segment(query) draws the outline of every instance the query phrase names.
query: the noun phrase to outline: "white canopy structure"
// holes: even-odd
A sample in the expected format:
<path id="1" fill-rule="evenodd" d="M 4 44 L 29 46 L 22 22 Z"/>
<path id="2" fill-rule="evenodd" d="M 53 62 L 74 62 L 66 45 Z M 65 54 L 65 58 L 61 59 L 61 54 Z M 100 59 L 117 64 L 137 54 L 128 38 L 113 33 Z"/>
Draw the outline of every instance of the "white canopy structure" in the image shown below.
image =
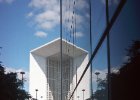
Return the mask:
<path id="1" fill-rule="evenodd" d="M 29 88 L 30 95 L 39 100 L 66 100 L 69 98 L 78 81 L 88 62 L 88 52 L 85 50 L 65 40 L 62 40 L 62 66 L 60 64 L 61 57 L 59 56 L 61 55 L 60 48 L 61 47 L 60 45 L 61 41 L 60 38 L 59 38 L 50 42 L 35 49 L 31 50 L 30 55 L 30 69 Z M 83 98 L 83 91 L 81 90 L 85 89 L 84 98 L 86 99 L 90 97 L 90 69 L 88 69 L 76 91 L 74 95 L 72 100 L 78 100 L 77 96 L 78 98 L 79 96 L 79 100 Z M 62 90 L 62 99 L 61 98 L 61 88 Z M 35 89 L 38 89 L 38 92 L 36 93 Z M 61 67 L 62 67 L 62 71 L 61 72 Z M 62 81 L 62 85 L 61 84 Z"/>

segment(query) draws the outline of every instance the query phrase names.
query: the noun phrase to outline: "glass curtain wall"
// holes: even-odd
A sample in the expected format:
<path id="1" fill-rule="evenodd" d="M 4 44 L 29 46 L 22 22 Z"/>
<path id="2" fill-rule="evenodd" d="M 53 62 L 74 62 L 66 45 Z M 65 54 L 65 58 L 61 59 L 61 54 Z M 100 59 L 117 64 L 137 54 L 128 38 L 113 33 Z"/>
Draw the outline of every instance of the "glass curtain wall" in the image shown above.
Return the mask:
<path id="1" fill-rule="evenodd" d="M 84 70 L 86 66 L 81 66 L 82 63 L 87 56 L 89 60 L 90 54 L 90 32 L 90 13 L 89 0 L 62 0 L 62 41 L 64 41 L 64 43 L 62 43 L 62 62 L 66 62 L 70 60 L 71 58 L 71 65 L 72 66 L 68 65 L 70 67 L 66 72 L 62 72 L 62 93 L 63 97 L 62 100 L 67 100 L 71 97 L 71 100 L 79 100 L 83 98 L 82 95 L 80 98 L 79 94 L 80 95 L 84 92 L 82 91 L 84 88 L 86 93 L 86 89 L 84 85 L 83 84 L 82 88 L 77 87 L 72 97 L 71 96 Z M 64 69 L 67 67 L 64 65 L 62 65 L 62 69 Z M 64 89 L 66 85 L 68 86 L 67 89 Z M 68 77 L 65 77 L 65 76 L 68 72 Z M 86 84 L 84 84 L 90 86 L 90 83 Z M 81 53 L 82 52 L 84 53 Z M 67 81 L 68 80 L 70 81 Z"/>
<path id="2" fill-rule="evenodd" d="M 81 80 L 77 85 L 77 83 L 82 76 L 82 73 L 84 76 L 87 71 L 86 67 L 87 68 L 91 68 L 92 70 L 90 75 L 91 79 L 90 87 L 90 97 L 100 100 L 104 98 L 104 99 L 108 100 L 108 65 L 109 67 L 108 60 L 108 52 L 109 54 L 111 53 L 106 51 L 108 50 L 107 43 L 107 39 L 105 39 L 106 35 L 103 39 L 102 42 L 99 46 L 98 45 L 101 40 L 101 39 L 105 33 L 104 32 L 107 27 L 106 12 L 106 1 L 102 0 L 92 0 L 94 1 L 86 0 L 62 0 L 62 39 L 66 40 L 66 42 L 71 43 L 72 43 L 73 47 L 74 48 L 70 48 L 69 45 L 66 45 L 62 43 L 62 55 L 66 54 L 66 56 L 70 57 L 72 56 L 73 63 L 70 69 L 71 69 L 69 73 L 72 83 L 69 83 L 70 88 L 69 89 L 66 95 L 65 92 L 64 90 L 63 93 L 64 97 L 69 98 L 69 96 L 71 100 L 80 99 L 86 99 L 84 98 L 84 94 L 87 90 L 83 88 L 82 90 L 78 91 L 78 86 L 83 83 L 82 82 Z M 94 60 L 89 62 L 89 66 L 88 64 L 84 66 L 82 71 L 78 73 L 78 67 L 76 63 L 74 63 L 74 58 L 76 54 L 75 46 L 77 46 L 87 51 L 89 55 L 89 60 L 92 52 L 96 51 L 97 46 L 100 48 L 97 51 L 94 55 Z M 82 93 L 83 91 L 83 95 L 79 96 L 80 91 Z M 62 61 L 66 58 L 62 56 Z M 64 80 L 62 78 L 62 84 Z M 85 73 L 82 72 L 86 71 L 85 72 Z M 63 65 L 62 68 L 64 67 Z"/>
<path id="3" fill-rule="evenodd" d="M 100 47 L 97 52 L 94 56 L 94 57 L 91 63 L 92 65 L 92 92 L 91 92 L 92 94 L 90 98 L 92 100 L 108 100 L 108 79 L 107 81 L 108 70 L 107 53 L 107 39 L 104 39 L 102 45 L 101 43 Z M 105 30 L 107 26 L 106 17 L 106 4 L 105 0 L 91 0 L 91 15 L 92 35 L 92 54 L 97 48 L 97 46 L 100 41 L 101 37 L 102 37 Z"/>
<path id="4" fill-rule="evenodd" d="M 138 10 L 140 8 L 138 4 L 140 4 L 140 1 L 138 0 L 132 1 L 134 0 L 127 0 L 125 6 L 117 20 L 113 26 L 110 32 L 110 44 L 111 62 L 111 99 L 114 100 L 134 100 L 138 98 L 138 93 L 135 91 L 138 91 L 139 84 L 137 81 L 139 80 L 138 76 L 140 63 L 139 64 L 140 56 L 140 28 L 139 30 L 140 22 L 140 14 Z M 110 13 L 111 15 L 113 6 L 110 6 Z"/>
<path id="5" fill-rule="evenodd" d="M 93 88 L 93 94 L 91 98 L 93 100 L 121 100 L 119 99 L 112 99 L 113 95 L 112 96 L 112 63 L 111 65 L 112 58 L 112 48 L 110 47 L 113 42 L 111 41 L 113 40 L 111 36 L 110 37 L 111 33 L 110 30 L 112 30 L 112 25 L 114 28 L 114 24 L 117 23 L 116 18 L 120 17 L 118 16 L 121 11 L 121 7 L 123 7 L 123 2 L 125 1 L 115 0 L 100 0 L 98 1 L 94 0 L 94 1 L 92 4 L 93 19 L 92 24 L 93 24 L 92 31 L 93 53 L 96 48 L 97 50 L 97 51 L 94 58 L 93 58 L 92 62 L 93 68 L 92 73 L 93 71 Z M 99 24 L 97 23 L 96 22 L 96 15 L 98 19 L 99 17 L 100 19 L 100 15 L 96 14 L 95 16 L 95 12 L 101 13 L 99 11 L 101 6 L 102 6 L 103 12 L 100 14 L 102 14 L 101 19 L 98 21 L 101 21 L 101 25 L 97 26 L 95 26 Z M 100 30 L 98 34 L 100 34 L 99 36 L 95 36 L 96 32 L 96 30 Z M 119 38 L 115 37 L 113 38 L 117 39 L 119 42 Z M 118 29 L 114 31 L 116 32 L 120 30 Z M 101 5 L 98 7 L 97 6 L 96 8 L 97 4 Z M 113 56 L 114 60 L 116 57 L 117 56 Z M 113 50 L 115 45 L 115 43 L 113 46 Z M 97 79 L 95 80 L 95 75 Z M 115 84 L 113 87 L 116 87 Z M 97 48 L 98 48 L 99 45 L 99 49 L 97 49 Z M 104 38 L 104 39 L 102 38 L 103 36 Z M 119 45 L 118 42 L 117 45 Z M 115 53 L 115 52 L 113 53 L 114 55 Z M 117 10 L 117 14 L 116 12 Z M 114 19 L 114 23 L 113 21 Z M 104 24 L 104 28 L 103 26 Z M 102 42 L 100 42 L 101 40 Z M 101 43 L 101 45 L 99 44 Z"/>
<path id="6" fill-rule="evenodd" d="M 107 46 L 106 41 L 107 43 L 107 39 L 105 39 L 100 48 L 98 51 L 98 52 L 94 58 L 92 62 L 92 68 L 93 66 L 92 75 L 92 82 L 93 86 L 92 84 L 93 96 L 92 94 L 93 98 L 91 99 L 96 100 L 108 100 L 108 79 L 107 81 L 108 70 L 107 55 Z"/>
<path id="7" fill-rule="evenodd" d="M 90 17 L 92 19 L 90 25 L 92 25 L 91 28 L 92 33 L 89 38 L 92 38 L 92 45 L 90 45 L 90 47 L 93 53 L 92 57 L 93 61 L 92 59 L 87 66 L 86 65 L 85 71 L 87 71 L 86 68 L 88 68 L 90 63 L 92 70 L 92 78 L 91 83 L 92 81 L 91 88 L 91 94 L 92 94 L 90 99 L 99 100 L 110 100 L 111 92 L 111 81 L 109 80 L 111 75 L 109 71 L 113 69 L 110 69 L 110 36 L 109 32 L 111 28 L 119 14 L 121 10 L 121 7 L 118 8 L 120 1 L 110 0 L 92 0 L 94 1 L 90 1 L 91 6 L 91 10 Z M 117 12 L 116 14 L 116 10 L 118 10 Z M 113 7 L 112 8 L 112 9 L 109 8 Z M 108 1 L 108 5 L 107 3 Z M 121 6 L 123 6 L 122 4 Z M 115 18 L 114 16 L 115 14 Z M 70 28 L 72 28 L 71 26 Z M 107 36 L 108 34 L 108 38 Z M 79 96 L 78 98 L 80 98 Z M 84 100 L 84 98 L 82 99 Z M 81 83 L 82 85 L 82 82 Z"/>
<path id="8" fill-rule="evenodd" d="M 69 82 L 66 82 L 69 87 L 66 91 L 63 91 L 63 94 L 66 99 L 74 100 L 78 100 L 85 99 L 84 97 L 86 92 L 86 87 L 79 91 L 78 88 L 83 82 L 78 83 L 79 79 L 84 76 L 87 71 L 87 68 L 91 68 L 93 72 L 89 75 L 92 75 L 90 87 L 90 96 L 89 100 L 123 100 L 127 99 L 128 100 L 136 98 L 138 96 L 135 90 L 138 85 L 137 79 L 138 81 L 138 70 L 139 62 L 140 36 L 140 32 L 139 27 L 140 19 L 139 21 L 140 15 L 138 11 L 139 7 L 139 0 L 134 1 L 128 0 L 125 4 L 125 0 L 66 0 L 62 0 L 62 37 L 67 43 L 64 44 L 62 44 L 62 61 L 67 59 L 71 59 L 71 64 L 69 70 L 69 79 L 73 81 Z M 89 55 L 89 62 L 83 67 L 84 69 L 80 72 L 78 72 L 78 65 L 75 59 L 76 55 L 77 57 L 77 52 L 75 48 L 79 47 L 87 51 Z M 73 47 L 71 47 L 68 43 L 72 43 Z M 129 92 L 130 89 L 135 92 Z M 109 1 L 107 6 L 106 1 Z M 92 33 L 90 35 L 90 28 Z M 83 95 L 79 96 L 79 93 Z M 91 55 L 91 50 L 93 54 Z M 64 79 L 62 82 L 66 80 Z M 90 12 L 91 9 L 91 14 Z"/>

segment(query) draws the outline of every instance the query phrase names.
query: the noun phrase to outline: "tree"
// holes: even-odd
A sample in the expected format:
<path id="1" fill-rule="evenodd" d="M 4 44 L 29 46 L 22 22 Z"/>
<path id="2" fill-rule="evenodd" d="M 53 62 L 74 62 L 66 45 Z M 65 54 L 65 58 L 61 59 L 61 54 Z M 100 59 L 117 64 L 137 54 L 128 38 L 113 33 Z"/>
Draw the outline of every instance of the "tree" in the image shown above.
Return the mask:
<path id="1" fill-rule="evenodd" d="M 29 94 L 24 90 L 22 88 L 22 80 L 18 79 L 17 77 L 17 73 L 9 72 L 11 73 L 5 73 L 5 69 L 0 63 L 0 100 L 25 100 L 29 98 Z"/>
<path id="2" fill-rule="evenodd" d="M 121 68 L 119 70 L 119 74 L 113 74 L 112 72 L 111 77 L 111 90 L 112 88 L 111 93 L 112 97 L 110 98 L 113 100 L 137 100 L 139 97 L 140 99 L 139 94 L 139 85 L 140 85 L 139 81 L 140 61 L 140 41 L 134 41 L 132 45 L 127 50 L 128 54 L 126 55 L 130 57 L 129 58 L 127 62 L 123 64 Z"/>
<path id="3" fill-rule="evenodd" d="M 96 100 L 108 100 L 108 99 L 107 95 L 108 97 L 107 92 L 108 94 L 107 89 L 107 78 L 103 79 L 98 79 L 97 89 L 93 95 L 93 98 Z"/>
<path id="4" fill-rule="evenodd" d="M 119 73 L 111 73 L 111 100 L 137 100 L 139 98 L 139 89 L 140 85 L 139 80 L 140 62 L 140 41 L 133 41 L 133 44 L 127 50 L 128 54 L 126 55 L 130 57 L 129 58 L 128 61 L 123 64 L 119 70 Z M 95 100 L 108 100 L 107 97 L 107 79 L 99 79 L 97 86 L 98 89 L 96 91 L 93 95 Z"/>

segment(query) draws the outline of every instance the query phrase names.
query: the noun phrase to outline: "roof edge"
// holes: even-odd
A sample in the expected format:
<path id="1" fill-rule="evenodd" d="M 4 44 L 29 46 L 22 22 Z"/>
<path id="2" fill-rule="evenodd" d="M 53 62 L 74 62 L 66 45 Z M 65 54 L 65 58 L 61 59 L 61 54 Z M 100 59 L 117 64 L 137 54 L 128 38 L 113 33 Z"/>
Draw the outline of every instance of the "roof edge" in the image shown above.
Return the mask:
<path id="1" fill-rule="evenodd" d="M 30 53 L 32 53 L 39 49 L 41 49 L 43 47 L 55 42 L 59 41 L 61 38 L 59 37 L 49 42 L 38 47 L 30 51 Z M 74 46 L 74 47 L 83 51 L 86 53 L 88 53 L 88 51 L 78 46 L 77 46 L 74 44 L 64 39 L 62 39 L 62 41 Z"/>

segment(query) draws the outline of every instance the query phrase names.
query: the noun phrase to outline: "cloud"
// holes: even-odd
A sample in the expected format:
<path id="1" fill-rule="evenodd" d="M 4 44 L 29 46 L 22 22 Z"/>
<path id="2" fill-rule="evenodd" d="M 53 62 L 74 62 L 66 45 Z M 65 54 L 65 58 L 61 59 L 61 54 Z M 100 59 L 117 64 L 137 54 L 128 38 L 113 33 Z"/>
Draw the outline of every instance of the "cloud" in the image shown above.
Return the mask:
<path id="1" fill-rule="evenodd" d="M 98 78 L 103 79 L 105 79 L 107 74 L 105 73 L 107 73 L 107 69 L 102 70 L 94 69 L 95 71 L 92 72 L 92 83 L 94 84 L 98 84 L 96 83 L 97 81 L 97 74 L 96 76 L 95 72 L 99 72 L 100 74 L 99 73 Z"/>
<path id="2" fill-rule="evenodd" d="M 81 32 L 76 32 L 75 35 L 76 38 L 80 38 L 84 36 L 85 35 Z M 73 33 L 72 36 L 74 35 Z"/>
<path id="3" fill-rule="evenodd" d="M 37 9 L 37 10 L 42 9 L 47 10 L 45 9 L 51 10 L 49 9 L 59 11 L 59 9 L 55 9 L 59 6 L 59 0 L 31 0 L 30 4 L 29 2 L 29 7 L 31 7 Z"/>
<path id="4" fill-rule="evenodd" d="M 69 20 L 69 22 L 65 23 L 63 23 L 65 26 L 66 27 L 69 29 L 70 29 L 72 24 L 72 20 L 71 16 L 73 16 L 73 12 L 71 11 L 64 11 L 64 16 L 62 17 L 66 20 L 70 19 Z M 83 26 L 81 26 L 84 21 L 84 19 L 82 15 L 75 13 L 76 21 L 76 26 L 79 26 L 76 28 L 81 28 Z"/>
<path id="5" fill-rule="evenodd" d="M 93 91 L 94 93 L 97 89 L 97 74 L 96 76 L 95 72 L 99 72 L 100 74 L 99 73 L 98 78 L 103 79 L 105 79 L 107 74 L 107 69 L 100 70 L 96 69 L 94 69 L 94 71 L 92 73 L 92 81 L 93 87 Z"/>
<path id="6" fill-rule="evenodd" d="M 95 75 L 95 72 L 99 72 L 100 74 L 99 73 L 98 78 L 103 79 L 105 79 L 107 74 L 107 69 L 100 70 L 94 69 L 95 71 L 94 70 L 92 76 L 93 82 L 96 82 L 97 80 L 97 75 Z"/>
<path id="7" fill-rule="evenodd" d="M 115 74 L 119 74 L 120 73 L 119 69 L 121 68 L 117 67 L 113 67 L 112 69 L 111 67 L 111 72 Z"/>
<path id="8" fill-rule="evenodd" d="M 33 9 L 32 10 L 31 12 L 33 13 L 30 13 L 26 16 L 30 16 L 33 17 L 32 23 L 33 22 L 35 26 L 36 27 L 40 29 L 46 30 L 50 30 L 54 28 L 59 25 L 60 21 L 59 12 L 60 14 L 59 1 L 57 0 L 31 0 L 30 4 L 29 2 L 29 7 Z"/>
<path id="9" fill-rule="evenodd" d="M 31 12 L 27 14 L 27 17 L 32 17 L 34 15 L 33 12 Z"/>
<path id="10" fill-rule="evenodd" d="M 42 31 L 37 31 L 35 34 L 35 36 L 42 38 L 47 37 L 47 33 L 46 33 Z"/>
<path id="11" fill-rule="evenodd" d="M 85 35 L 81 32 L 76 32 L 76 36 L 77 38 L 82 37 Z"/>
<path id="12" fill-rule="evenodd" d="M 5 71 L 7 72 L 5 73 L 13 72 L 17 73 L 17 78 L 21 80 L 22 80 L 22 74 L 21 76 L 20 72 L 25 72 L 25 74 L 23 76 L 24 80 L 24 84 L 25 90 L 29 91 L 28 90 L 29 78 L 29 72 L 26 70 L 21 69 L 17 69 L 9 67 L 6 67 Z"/>
<path id="13" fill-rule="evenodd" d="M 18 74 L 17 75 L 18 79 L 22 79 L 22 74 L 21 76 L 20 72 L 25 72 L 24 79 L 27 81 L 25 82 L 29 82 L 29 72 L 22 69 L 17 69 L 9 67 L 6 67 L 5 72 L 6 70 L 6 73 L 14 72 Z"/>
<path id="14" fill-rule="evenodd" d="M 28 19 L 29 18 L 31 17 L 30 22 L 31 20 L 32 26 L 40 30 L 47 31 L 47 33 L 51 32 L 51 30 L 58 29 L 56 28 L 60 26 L 60 4 L 59 0 L 31 0 L 29 4 L 28 5 L 31 9 L 30 13 L 27 14 Z M 75 19 L 76 17 L 76 27 L 78 32 L 77 33 L 77 37 L 81 37 L 83 36 L 82 32 L 83 28 L 89 27 L 88 26 L 87 20 L 89 19 L 89 12 L 86 10 L 90 10 L 89 9 L 88 1 L 86 0 L 80 0 L 76 1 L 75 5 L 75 9 L 73 3 L 73 1 L 67 2 L 69 1 L 65 0 L 63 2 L 63 16 L 62 14 L 63 20 L 63 28 L 66 28 L 68 32 L 71 28 L 71 25 L 73 25 L 72 20 L 73 22 L 72 15 Z M 75 10 L 75 12 L 73 15 L 73 7 Z M 65 21 L 69 19 L 69 22 L 65 22 Z M 69 5 L 71 6 L 70 9 L 68 9 Z"/>
<path id="15" fill-rule="evenodd" d="M 105 79 L 108 72 L 108 70 L 106 69 L 101 70 L 95 69 L 94 70 L 96 71 L 93 71 L 92 76 L 93 82 L 95 83 L 97 79 L 97 75 L 95 75 L 95 72 L 99 72 L 100 74 L 99 73 L 98 78 L 103 79 Z M 119 71 L 120 67 L 112 67 L 111 69 L 111 73 L 119 74 Z"/>
<path id="16" fill-rule="evenodd" d="M 89 26 L 89 17 L 90 19 L 89 12 L 89 5 L 87 0 L 81 0 L 75 1 L 75 6 L 72 0 L 70 1 L 64 0 L 63 3 L 64 7 L 63 5 L 63 13 L 62 11 L 63 15 L 62 17 L 63 19 L 63 26 L 66 31 L 69 31 L 66 33 L 71 33 L 73 32 L 69 32 L 73 30 L 73 27 L 74 29 L 76 24 L 76 32 L 77 30 L 76 36 L 79 37 L 83 37 L 83 34 L 84 30 L 87 30 Z"/>
<path id="17" fill-rule="evenodd" d="M 125 63 L 129 62 L 130 58 L 129 56 L 124 56 L 122 59 L 123 63 Z"/>
<path id="18" fill-rule="evenodd" d="M 52 29 L 59 24 L 60 20 L 59 22 L 60 17 L 59 19 L 59 14 L 54 11 L 48 10 L 46 11 L 45 11 L 41 13 L 36 15 L 35 18 L 35 22 L 39 28 L 44 29 Z"/>
<path id="19" fill-rule="evenodd" d="M 0 0 L 0 3 L 6 3 L 10 4 L 14 2 L 16 0 Z"/>
<path id="20" fill-rule="evenodd" d="M 88 0 L 87 1 L 85 0 L 77 0 L 78 9 L 80 10 L 81 9 L 89 8 Z"/>

